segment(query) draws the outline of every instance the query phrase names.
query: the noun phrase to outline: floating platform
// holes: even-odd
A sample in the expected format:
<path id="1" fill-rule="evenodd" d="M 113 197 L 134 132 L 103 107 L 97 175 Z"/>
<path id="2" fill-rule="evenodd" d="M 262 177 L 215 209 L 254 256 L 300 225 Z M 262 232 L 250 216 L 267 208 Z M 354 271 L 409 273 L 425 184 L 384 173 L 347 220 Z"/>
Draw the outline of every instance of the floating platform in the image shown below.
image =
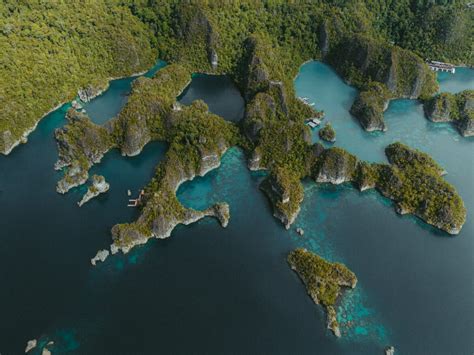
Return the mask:
<path id="1" fill-rule="evenodd" d="M 453 74 L 455 74 L 455 66 L 451 64 L 437 61 L 428 61 L 427 64 L 430 68 L 430 69 L 434 71 L 449 72 Z"/>
<path id="2" fill-rule="evenodd" d="M 317 118 L 311 118 L 307 120 L 305 122 L 309 127 L 313 129 L 319 126 L 321 122 L 322 121 Z"/>

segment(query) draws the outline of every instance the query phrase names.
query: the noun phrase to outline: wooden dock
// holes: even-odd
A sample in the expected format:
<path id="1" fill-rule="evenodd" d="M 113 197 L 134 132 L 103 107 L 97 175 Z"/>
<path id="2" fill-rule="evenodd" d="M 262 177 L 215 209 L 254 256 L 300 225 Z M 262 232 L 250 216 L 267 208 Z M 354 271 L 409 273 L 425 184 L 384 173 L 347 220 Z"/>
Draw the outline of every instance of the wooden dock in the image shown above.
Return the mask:
<path id="1" fill-rule="evenodd" d="M 305 121 L 306 125 L 313 129 L 320 125 L 321 121 L 320 119 L 314 117 Z"/>
<path id="2" fill-rule="evenodd" d="M 127 207 L 137 207 L 141 202 L 142 198 L 144 195 L 144 190 L 141 190 L 139 195 L 137 199 L 129 199 L 129 201 L 127 205 Z"/>
<path id="3" fill-rule="evenodd" d="M 437 61 L 428 61 L 427 64 L 430 68 L 430 69 L 434 71 L 449 72 L 453 74 L 455 74 L 455 66 L 451 64 Z"/>

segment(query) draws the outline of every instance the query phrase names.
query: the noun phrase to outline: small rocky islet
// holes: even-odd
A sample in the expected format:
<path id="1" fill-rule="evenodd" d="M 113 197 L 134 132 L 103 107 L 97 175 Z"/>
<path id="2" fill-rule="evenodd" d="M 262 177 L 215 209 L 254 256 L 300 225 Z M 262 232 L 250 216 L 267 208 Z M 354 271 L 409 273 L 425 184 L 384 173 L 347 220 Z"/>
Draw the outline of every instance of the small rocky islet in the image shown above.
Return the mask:
<path id="1" fill-rule="evenodd" d="M 84 195 L 82 199 L 78 203 L 79 207 L 86 203 L 92 199 L 100 194 L 107 192 L 109 189 L 109 184 L 106 182 L 104 177 L 100 175 L 93 175 L 91 181 L 92 179 L 92 184 L 89 186 L 87 191 Z"/>
<path id="2" fill-rule="evenodd" d="M 446 93 L 441 93 L 428 100 L 424 105 L 425 114 L 428 119 L 433 122 L 450 122 L 456 127 L 462 136 L 467 137 L 474 136 L 474 90 L 466 90 L 456 94 Z"/>
<path id="3" fill-rule="evenodd" d="M 324 127 L 319 130 L 318 134 L 321 139 L 325 141 L 330 143 L 334 143 L 336 140 L 336 132 L 330 123 L 327 123 Z"/>
<path id="4" fill-rule="evenodd" d="M 303 248 L 299 248 L 294 250 L 288 255 L 287 260 L 292 270 L 296 272 L 306 287 L 308 293 L 312 300 L 317 304 L 321 304 L 325 309 L 327 313 L 327 326 L 337 337 L 341 336 L 335 308 L 334 308 L 343 288 L 355 288 L 357 281 L 355 274 L 342 264 L 329 262 L 315 254 Z"/>

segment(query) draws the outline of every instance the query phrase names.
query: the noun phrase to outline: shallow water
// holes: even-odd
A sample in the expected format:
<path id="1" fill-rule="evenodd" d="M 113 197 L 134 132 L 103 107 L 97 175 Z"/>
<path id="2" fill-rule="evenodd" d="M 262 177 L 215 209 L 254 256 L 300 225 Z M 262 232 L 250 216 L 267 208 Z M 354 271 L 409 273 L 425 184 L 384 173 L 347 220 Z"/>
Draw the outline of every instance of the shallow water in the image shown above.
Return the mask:
<path id="1" fill-rule="evenodd" d="M 295 83 L 296 90 L 299 96 L 307 97 L 327 113 L 325 121 L 331 122 L 337 133 L 337 144 L 362 159 L 373 161 L 386 161 L 384 147 L 396 140 L 429 153 L 449 172 L 445 178 L 454 185 L 464 200 L 468 211 L 467 221 L 459 236 L 452 238 L 412 217 L 395 215 L 390 202 L 371 191 L 362 193 L 351 188 L 333 187 L 321 190 L 315 187 L 305 201 L 305 206 L 318 206 L 326 211 L 328 222 L 319 227 L 330 235 L 335 249 L 343 260 L 357 275 L 360 281 L 359 285 L 367 293 L 370 304 L 376 309 L 389 333 L 390 342 L 403 353 L 456 354 L 469 354 L 474 348 L 474 340 L 471 336 L 474 332 L 474 291 L 472 287 L 474 220 L 474 147 L 472 138 L 462 138 L 450 124 L 434 124 L 424 118 L 422 106 L 414 100 L 396 100 L 391 103 L 385 115 L 388 131 L 384 133 L 368 133 L 362 130 L 357 122 L 348 112 L 356 93 L 354 89 L 346 85 L 331 68 L 317 61 L 304 65 Z M 454 76 L 443 75 L 440 81 L 441 90 L 454 92 L 474 88 L 474 70 L 460 69 Z M 296 223 L 311 220 L 313 213 L 305 208 Z M 317 141 L 317 129 L 313 135 Z"/>
<path id="2" fill-rule="evenodd" d="M 294 230 L 286 231 L 271 214 L 270 205 L 257 187 L 264 175 L 247 171 L 243 154 L 235 148 L 226 153 L 220 168 L 181 186 L 177 196 L 188 207 L 203 208 L 217 201 L 227 201 L 231 208 L 231 221 L 225 230 L 215 220 L 207 219 L 193 225 L 178 227 L 168 240 L 155 240 L 124 255 L 116 255 L 93 269 L 88 261 L 96 251 L 110 244 L 110 226 L 137 218 L 137 210 L 126 207 L 127 189 L 137 192 L 151 177 L 155 166 L 166 150 L 165 144 L 151 143 L 139 157 L 124 158 L 116 151 L 110 152 L 92 172 L 103 174 L 111 185 L 110 191 L 80 208 L 76 204 L 85 188 L 75 189 L 65 196 L 58 195 L 53 188 L 60 175 L 52 169 L 57 154 L 53 137 L 54 129 L 64 124 L 66 105 L 43 120 L 27 144 L 0 158 L 0 277 L 3 283 L 0 310 L 0 354 L 21 353 L 28 339 L 39 338 L 42 344 L 54 339 L 54 353 L 165 353 L 380 354 L 385 345 L 393 345 L 403 354 L 469 354 L 474 348 L 472 269 L 474 196 L 472 191 L 473 171 L 473 141 L 464 139 L 448 125 L 436 126 L 423 118 L 421 107 L 416 102 L 405 100 L 393 101 L 386 115 L 389 132 L 368 135 L 347 112 L 356 92 L 345 84 L 325 65 L 313 62 L 305 65 L 295 83 L 298 95 L 310 97 L 323 110 L 337 131 L 337 144 L 366 160 L 384 161 L 383 146 L 397 139 L 428 152 L 448 170 L 448 178 L 458 189 L 468 208 L 468 220 L 459 236 L 452 238 L 411 217 L 397 216 L 389 201 L 370 191 L 361 193 L 348 186 L 319 186 L 305 181 L 305 200 L 295 225 L 305 229 L 304 237 L 298 237 Z M 338 307 L 344 338 L 337 340 L 325 327 L 325 314 L 307 296 L 304 287 L 285 262 L 287 252 L 298 246 L 304 246 L 331 260 L 343 262 L 357 274 L 359 281 L 356 290 L 348 291 Z M 119 112 L 130 83 L 112 82 L 109 91 L 92 101 L 86 109 L 96 122 L 104 122 Z M 459 73 L 442 80 L 442 86 L 455 90 L 470 84 L 458 79 Z M 228 95 L 213 101 L 229 106 L 235 104 L 235 95 Z M 214 95 L 197 92 L 196 97 L 206 97 L 211 110 Z"/>

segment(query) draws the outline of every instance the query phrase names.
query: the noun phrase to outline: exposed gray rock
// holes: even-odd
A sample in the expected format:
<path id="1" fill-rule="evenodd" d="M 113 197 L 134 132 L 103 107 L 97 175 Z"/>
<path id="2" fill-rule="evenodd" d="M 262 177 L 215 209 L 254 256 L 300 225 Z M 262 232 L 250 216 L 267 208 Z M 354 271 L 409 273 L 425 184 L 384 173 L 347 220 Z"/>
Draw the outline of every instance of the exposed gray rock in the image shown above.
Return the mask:
<path id="1" fill-rule="evenodd" d="M 129 121 L 121 120 L 122 128 L 122 138 L 121 151 L 122 155 L 127 156 L 135 156 L 139 154 L 142 150 L 145 145 L 151 140 L 151 135 L 149 130 L 147 126 L 146 117 L 138 114 L 133 118 L 135 119 Z"/>
<path id="2" fill-rule="evenodd" d="M 329 35 L 328 28 L 326 20 L 320 27 L 319 34 L 319 45 L 321 49 L 321 53 L 323 58 L 325 58 L 329 50 Z"/>
<path id="3" fill-rule="evenodd" d="M 100 175 L 93 175 L 92 178 L 92 184 L 84 195 L 81 201 L 77 202 L 80 207 L 85 203 L 102 193 L 108 192 L 109 188 L 109 184 L 106 182 L 104 177 Z"/>
<path id="4" fill-rule="evenodd" d="M 104 262 L 109 255 L 109 251 L 107 250 L 101 250 L 97 252 L 96 256 L 95 256 L 91 259 L 91 263 L 94 267 L 98 261 L 103 262 Z"/>
<path id="5" fill-rule="evenodd" d="M 282 113 L 286 116 L 288 116 L 289 112 L 287 101 L 287 98 L 284 86 L 282 82 L 280 81 L 270 81 L 269 84 L 269 90 L 271 90 L 277 93 L 277 100 L 279 107 Z"/>
<path id="6" fill-rule="evenodd" d="M 474 136 L 474 120 L 472 119 L 462 119 L 458 124 L 458 130 L 460 131 L 461 135 L 465 137 L 469 137 Z"/>
<path id="7" fill-rule="evenodd" d="M 351 107 L 350 112 L 356 117 L 363 128 L 367 131 L 386 131 L 387 129 L 384 120 L 383 113 L 388 108 L 389 100 L 388 91 L 380 84 L 375 82 L 369 90 L 360 92 Z"/>
<path id="8" fill-rule="evenodd" d="M 225 203 L 219 203 L 203 211 L 199 211 L 192 209 L 186 209 L 182 217 L 180 218 L 171 218 L 162 214 L 158 214 L 152 223 L 151 235 L 138 228 L 121 228 L 121 225 L 115 225 L 112 229 L 112 234 L 114 242 L 111 246 L 112 254 L 117 253 L 120 249 L 123 253 L 127 253 L 135 246 L 145 244 L 150 238 L 154 237 L 160 239 L 164 239 L 170 237 L 172 231 L 178 224 L 188 225 L 196 222 L 206 217 L 214 217 L 218 219 L 222 227 L 227 227 L 229 220 L 229 206 Z M 129 242 L 125 245 L 119 245 L 114 241 L 119 239 L 127 239 Z"/>
<path id="9" fill-rule="evenodd" d="M 85 88 L 78 90 L 78 95 L 81 101 L 85 103 L 89 102 L 90 101 L 101 94 L 108 88 L 108 84 L 104 87 L 95 87 L 91 85 L 90 85 Z"/>
<path id="10" fill-rule="evenodd" d="M 31 340 L 30 339 L 27 343 L 27 345 L 25 349 L 25 353 L 27 353 L 31 350 L 35 348 L 37 345 L 37 340 L 35 339 Z"/>
<path id="11" fill-rule="evenodd" d="M 70 166 L 66 171 L 64 177 L 57 183 L 56 190 L 59 193 L 64 194 L 74 187 L 80 186 L 85 183 L 88 179 L 88 171 L 83 167 L 79 161 L 75 160 Z"/>
<path id="12" fill-rule="evenodd" d="M 262 157 L 259 149 L 255 149 L 252 154 L 248 161 L 248 166 L 249 170 L 254 171 L 261 170 L 265 168 L 261 165 L 261 163 Z"/>
<path id="13" fill-rule="evenodd" d="M 341 334 L 338 321 L 337 320 L 337 315 L 335 310 L 333 306 L 328 306 L 326 307 L 327 311 L 327 328 L 331 330 L 334 334 L 336 337 L 340 338 Z"/>
<path id="14" fill-rule="evenodd" d="M 217 69 L 218 65 L 218 57 L 217 52 L 213 49 L 211 49 L 209 58 L 211 65 L 214 70 Z"/>
<path id="15" fill-rule="evenodd" d="M 71 104 L 72 108 L 74 108 L 76 110 L 81 110 L 83 108 L 81 104 L 76 100 L 73 100 Z"/>
<path id="16" fill-rule="evenodd" d="M 360 74 L 366 82 L 378 82 L 386 85 L 393 98 L 406 98 L 415 99 L 421 96 L 429 97 L 437 91 L 435 76 L 421 57 L 412 52 L 366 35 L 356 34 L 343 37 L 328 53 L 327 59 L 347 81 L 360 86 Z M 354 76 L 354 69 L 359 73 Z"/>
<path id="17" fill-rule="evenodd" d="M 450 94 L 441 94 L 431 99 L 426 103 L 424 104 L 424 108 L 425 114 L 428 119 L 433 122 L 448 122 L 452 121 L 451 114 L 453 107 L 452 108 L 453 102 L 453 96 Z"/>
<path id="18" fill-rule="evenodd" d="M 461 93 L 462 94 L 464 93 L 464 103 L 461 108 L 460 111 L 461 120 L 458 124 L 458 129 L 463 136 L 466 137 L 474 136 L 474 90 L 470 91 Z"/>
<path id="19" fill-rule="evenodd" d="M 297 178 L 291 178 L 284 169 L 278 169 L 272 172 L 261 184 L 260 187 L 265 193 L 269 199 L 273 207 L 273 215 L 284 224 L 285 228 L 289 229 L 294 222 L 300 211 L 300 206 L 304 195 L 300 180 Z"/>
<path id="20" fill-rule="evenodd" d="M 95 124 L 85 115 L 72 109 L 69 109 L 66 116 L 69 122 L 66 126 L 56 129 L 55 134 L 58 150 L 58 160 L 55 165 L 55 169 L 59 170 L 65 167 L 69 167 L 65 172 L 63 179 L 57 183 L 57 191 L 60 193 L 65 193 L 74 187 L 84 184 L 88 178 L 88 171 L 92 165 L 100 162 L 105 153 L 109 151 L 114 145 L 113 140 L 105 128 Z"/>
<path id="21" fill-rule="evenodd" d="M 474 135 L 474 90 L 466 90 L 456 94 L 447 93 L 443 92 L 433 97 L 424 104 L 425 116 L 433 122 L 452 122 L 462 136 L 467 137 Z"/>
<path id="22" fill-rule="evenodd" d="M 318 134 L 320 138 L 321 139 L 331 143 L 334 143 L 336 140 L 336 133 L 330 123 L 327 123 L 324 127 L 319 130 Z"/>
<path id="23" fill-rule="evenodd" d="M 10 130 L 7 130 L 0 133 L 0 143 L 1 153 L 7 155 L 11 150 L 14 144 L 14 140 L 12 134 Z"/>
<path id="24" fill-rule="evenodd" d="M 352 181 L 353 176 L 356 168 L 357 161 L 356 157 L 339 148 L 333 148 L 326 150 L 321 154 L 315 174 L 314 179 L 315 177 L 316 182 L 328 182 L 334 184 L 339 184 Z"/>

